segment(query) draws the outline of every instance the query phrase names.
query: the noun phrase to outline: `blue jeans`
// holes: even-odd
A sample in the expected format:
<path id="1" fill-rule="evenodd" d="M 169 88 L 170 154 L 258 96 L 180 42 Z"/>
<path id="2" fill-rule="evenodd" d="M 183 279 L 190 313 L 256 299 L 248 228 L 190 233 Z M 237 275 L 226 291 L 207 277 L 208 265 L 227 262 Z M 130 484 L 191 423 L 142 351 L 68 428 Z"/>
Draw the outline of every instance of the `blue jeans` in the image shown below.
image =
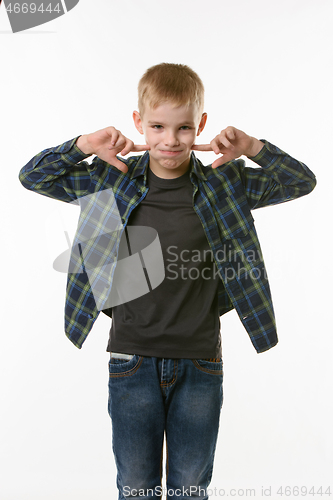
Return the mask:
<path id="1" fill-rule="evenodd" d="M 115 358 L 111 355 L 109 366 L 109 400 L 108 409 L 112 422 L 112 433 L 113 449 L 117 470 L 117 484 L 119 492 L 119 499 L 162 499 L 162 464 L 164 431 L 166 438 L 166 487 L 169 492 L 167 498 L 173 497 L 180 500 L 191 498 L 207 499 L 207 489 L 211 479 L 223 397 L 222 386 L 223 369 L 221 360 L 177 359 L 150 357 L 135 355 L 128 359 Z"/>

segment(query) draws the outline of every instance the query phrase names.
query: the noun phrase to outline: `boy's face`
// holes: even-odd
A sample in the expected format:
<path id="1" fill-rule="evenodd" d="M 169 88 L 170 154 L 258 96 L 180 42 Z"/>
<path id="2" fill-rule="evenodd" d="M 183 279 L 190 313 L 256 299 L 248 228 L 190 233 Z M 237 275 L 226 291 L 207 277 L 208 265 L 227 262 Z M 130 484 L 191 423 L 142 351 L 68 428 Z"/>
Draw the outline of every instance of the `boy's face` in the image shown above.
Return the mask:
<path id="1" fill-rule="evenodd" d="M 173 178 L 181 176 L 188 170 L 190 162 L 191 148 L 194 143 L 196 138 L 201 132 L 205 125 L 207 117 L 206 112 L 200 117 L 196 105 L 187 106 L 174 107 L 169 103 L 164 103 L 154 109 L 146 105 L 143 117 L 135 110 L 133 114 L 134 123 L 138 131 L 145 136 L 146 142 L 150 147 L 149 153 L 150 157 L 150 169 L 158 176 L 164 178 Z"/>

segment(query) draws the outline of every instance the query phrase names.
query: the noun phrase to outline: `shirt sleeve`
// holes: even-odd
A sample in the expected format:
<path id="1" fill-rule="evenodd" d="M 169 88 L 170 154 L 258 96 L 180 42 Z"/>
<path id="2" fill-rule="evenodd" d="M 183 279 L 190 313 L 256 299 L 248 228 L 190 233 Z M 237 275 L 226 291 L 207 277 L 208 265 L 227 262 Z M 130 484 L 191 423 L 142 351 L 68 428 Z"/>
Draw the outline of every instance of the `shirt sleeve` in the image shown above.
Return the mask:
<path id="1" fill-rule="evenodd" d="M 254 157 L 249 158 L 263 168 L 262 169 L 247 167 L 243 161 L 240 169 L 243 184 L 245 188 L 246 196 L 251 209 L 277 204 L 304 196 L 312 191 L 316 185 L 316 178 L 312 171 L 304 164 L 295 159 L 277 147 L 265 140 L 261 140 L 264 144 L 264 148 Z"/>
<path id="2" fill-rule="evenodd" d="M 83 196 L 87 193 L 91 180 L 91 174 L 95 167 L 96 156 L 91 164 L 82 160 L 92 155 L 85 154 L 77 147 L 76 142 L 79 136 L 53 148 L 46 149 L 42 151 L 34 157 L 20 170 L 19 179 L 23 186 L 28 189 L 43 195 L 66 202 L 71 202 Z"/>

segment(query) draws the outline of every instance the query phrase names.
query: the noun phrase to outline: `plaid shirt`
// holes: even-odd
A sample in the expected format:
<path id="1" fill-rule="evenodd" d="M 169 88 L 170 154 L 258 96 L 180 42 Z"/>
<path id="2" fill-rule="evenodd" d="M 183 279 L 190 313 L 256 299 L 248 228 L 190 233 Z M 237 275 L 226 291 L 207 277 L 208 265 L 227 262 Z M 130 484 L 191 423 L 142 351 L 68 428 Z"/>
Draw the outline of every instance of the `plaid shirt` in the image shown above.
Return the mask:
<path id="1" fill-rule="evenodd" d="M 264 352 L 278 343 L 273 306 L 268 280 L 251 210 L 291 200 L 310 193 L 316 185 L 315 175 L 306 166 L 267 141 L 263 140 L 264 146 L 257 156 L 250 158 L 262 168 L 246 167 L 243 159 L 237 159 L 212 170 L 211 165 L 204 167 L 192 151 L 190 179 L 193 185 L 193 206 L 201 222 L 214 257 L 220 278 L 218 294 L 219 316 L 235 308 L 257 352 Z M 125 174 L 96 156 L 90 164 L 82 160 L 89 156 L 82 153 L 76 145 L 77 137 L 56 147 L 44 150 L 33 158 L 20 172 L 19 178 L 25 188 L 65 202 L 74 202 L 80 204 L 81 210 L 77 233 L 73 244 L 70 267 L 68 274 L 65 313 L 65 333 L 75 346 L 81 348 L 107 298 L 115 267 L 120 237 L 132 211 L 145 197 L 148 191 L 147 180 L 147 168 L 149 161 L 149 153 L 120 160 L 127 164 L 129 171 Z M 93 254 L 94 276 L 89 278 L 86 263 Z M 97 308 L 96 298 L 91 289 L 92 279 L 105 286 L 95 285 L 99 291 Z M 100 235 L 111 234 L 102 247 Z M 109 202 L 99 195 L 113 192 Z M 109 276 L 102 275 L 106 265 L 109 270 Z M 114 231 L 110 233 L 110 222 L 112 218 Z"/>

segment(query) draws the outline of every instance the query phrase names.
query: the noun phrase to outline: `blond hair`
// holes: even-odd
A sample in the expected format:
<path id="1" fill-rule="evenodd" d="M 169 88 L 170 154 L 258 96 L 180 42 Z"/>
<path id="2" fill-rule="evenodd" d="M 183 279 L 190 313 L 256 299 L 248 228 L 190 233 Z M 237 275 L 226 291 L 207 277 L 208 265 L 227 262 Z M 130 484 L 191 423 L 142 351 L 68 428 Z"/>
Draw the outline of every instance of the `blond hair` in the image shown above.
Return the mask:
<path id="1" fill-rule="evenodd" d="M 190 68 L 186 65 L 169 63 L 162 63 L 157 65 L 150 67 L 141 78 L 138 85 L 138 104 L 139 112 L 142 118 L 146 105 L 154 109 L 166 101 L 170 101 L 175 107 L 180 106 L 188 106 L 196 103 L 199 114 L 203 113 L 204 99 L 204 86 L 198 75 Z"/>

